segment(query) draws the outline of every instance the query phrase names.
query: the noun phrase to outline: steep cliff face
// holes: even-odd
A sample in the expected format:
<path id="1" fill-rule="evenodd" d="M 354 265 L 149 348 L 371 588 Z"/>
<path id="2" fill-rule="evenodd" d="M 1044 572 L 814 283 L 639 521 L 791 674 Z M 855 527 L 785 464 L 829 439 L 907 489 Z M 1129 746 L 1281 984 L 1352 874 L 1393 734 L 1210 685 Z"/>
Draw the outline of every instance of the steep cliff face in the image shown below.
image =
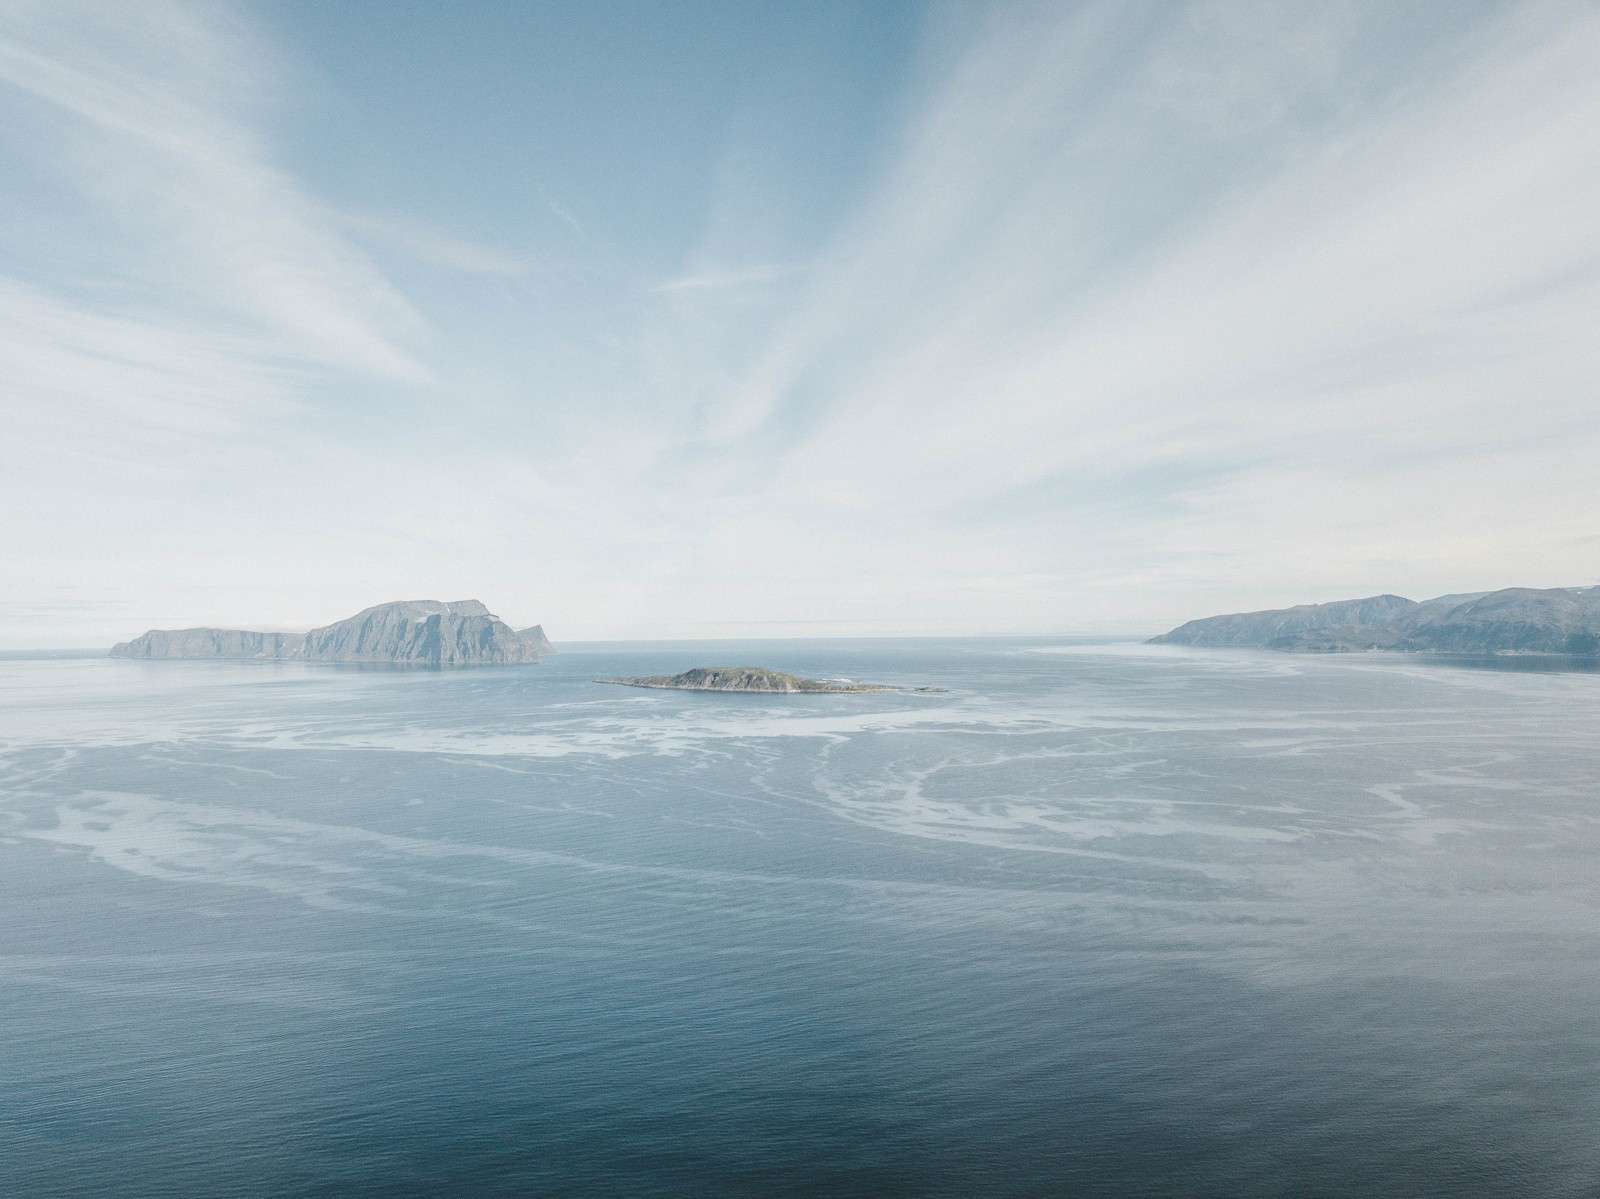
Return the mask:
<path id="1" fill-rule="evenodd" d="M 271 658 L 301 658 L 304 653 L 305 634 L 241 631 L 205 628 L 180 630 L 152 630 L 132 641 L 116 644 L 109 656 L 129 658 L 211 658 L 234 659 Z"/>
<path id="2" fill-rule="evenodd" d="M 519 631 L 519 635 L 533 646 L 535 652 L 541 656 L 554 654 L 558 652 L 551 642 L 547 638 L 541 625 L 537 625 Z"/>
<path id="3" fill-rule="evenodd" d="M 476 600 L 446 602 L 425 600 L 393 602 L 369 608 L 347 619 L 301 634 L 266 633 L 212 629 L 154 631 L 112 648 L 111 656 L 147 658 L 278 658 L 333 662 L 366 662 L 441 667 L 538 662 L 541 654 L 542 629 L 538 641 L 513 630 Z"/>
<path id="4" fill-rule="evenodd" d="M 480 601 L 468 600 L 445 603 L 434 601 L 405 601 L 375 606 L 342 621 L 306 633 L 306 658 L 322 661 L 379 662 L 440 666 L 534 662 L 540 657 L 537 648 L 490 613 Z"/>

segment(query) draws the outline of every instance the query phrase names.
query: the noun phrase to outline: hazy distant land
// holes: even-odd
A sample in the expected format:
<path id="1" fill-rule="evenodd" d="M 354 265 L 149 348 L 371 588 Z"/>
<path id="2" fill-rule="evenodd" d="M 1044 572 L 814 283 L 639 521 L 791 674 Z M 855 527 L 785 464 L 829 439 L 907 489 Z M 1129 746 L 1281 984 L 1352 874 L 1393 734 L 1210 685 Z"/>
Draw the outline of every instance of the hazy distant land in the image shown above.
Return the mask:
<path id="1" fill-rule="evenodd" d="M 1340 653 L 1379 651 L 1491 656 L 1536 655 L 1594 658 L 1600 655 L 1600 586 L 1562 588 L 1511 588 L 1490 592 L 1445 595 L 1420 602 L 1392 594 L 1194 619 L 1154 639 L 1149 643 L 1212 647 L 1262 648 L 1295 653 Z M 514 631 L 477 600 L 449 601 L 417 600 L 378 604 L 346 619 L 302 633 L 204 628 L 153 630 L 110 649 L 112 657 L 154 659 L 266 659 L 443 666 L 534 663 L 555 651 L 540 626 Z M 602 678 L 598 682 L 659 689 L 770 693 L 895 691 L 895 686 L 812 679 L 754 666 L 710 666 L 672 675 Z"/>
<path id="2" fill-rule="evenodd" d="M 420 600 L 379 604 L 344 620 L 303 633 L 261 632 L 212 628 L 154 630 L 111 648 L 112 657 L 158 659 L 277 659 L 443 666 L 532 663 L 555 651 L 539 625 L 520 631 L 511 629 L 477 600 L 447 602 Z"/>
<path id="3" fill-rule="evenodd" d="M 1189 621 L 1150 643 L 1218 647 L 1251 647 L 1301 653 L 1343 653 L 1375 650 L 1472 655 L 1558 655 L 1592 658 L 1600 651 L 1600 586 L 1543 589 L 1511 588 L 1491 592 L 1448 595 L 1420 602 L 1389 594 L 1365 598 L 1211 617 Z"/>

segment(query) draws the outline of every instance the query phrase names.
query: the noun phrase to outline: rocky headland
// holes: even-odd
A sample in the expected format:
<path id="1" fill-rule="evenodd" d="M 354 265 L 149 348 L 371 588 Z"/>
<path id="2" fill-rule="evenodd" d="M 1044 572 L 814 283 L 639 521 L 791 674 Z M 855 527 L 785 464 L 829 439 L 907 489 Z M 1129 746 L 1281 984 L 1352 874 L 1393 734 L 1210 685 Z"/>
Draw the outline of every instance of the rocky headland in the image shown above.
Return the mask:
<path id="1" fill-rule="evenodd" d="M 845 683 L 816 680 L 759 667 L 741 666 L 696 668 L 676 675 L 602 678 L 596 682 L 645 688 L 756 693 L 823 693 L 896 691 L 900 688 L 886 685 Z"/>
<path id="2" fill-rule="evenodd" d="M 1378 650 L 1479 656 L 1544 655 L 1594 658 L 1600 651 L 1600 587 L 1538 589 L 1510 588 L 1491 592 L 1448 595 L 1420 602 L 1393 595 L 1197 619 L 1153 639 L 1150 643 L 1218 647 L 1251 647 L 1303 653 L 1340 653 Z"/>
<path id="3" fill-rule="evenodd" d="M 541 625 L 536 625 L 526 629 L 518 630 L 518 635 L 533 645 L 539 656 L 553 655 L 559 653 L 548 639 Z"/>
<path id="4" fill-rule="evenodd" d="M 152 631 L 111 648 L 112 657 L 154 659 L 275 659 L 446 667 L 532 663 L 553 650 L 539 625 L 521 632 L 512 629 L 476 600 L 448 602 L 421 600 L 386 603 L 369 608 L 347 619 L 303 633 L 261 632 L 207 628 Z"/>

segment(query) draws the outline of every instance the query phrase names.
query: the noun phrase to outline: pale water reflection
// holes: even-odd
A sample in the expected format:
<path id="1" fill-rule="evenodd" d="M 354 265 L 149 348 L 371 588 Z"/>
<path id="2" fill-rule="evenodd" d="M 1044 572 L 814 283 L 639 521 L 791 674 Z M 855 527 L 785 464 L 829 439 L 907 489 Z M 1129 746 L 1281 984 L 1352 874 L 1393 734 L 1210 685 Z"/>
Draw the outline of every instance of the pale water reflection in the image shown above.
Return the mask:
<path id="1" fill-rule="evenodd" d="M 295 664 L 0 660 L 0 1062 L 0 1191 L 9 1194 L 569 1194 L 1590 1195 L 1600 1174 L 1600 886 L 1600 675 L 1476 670 L 1402 658 L 1314 659 L 1025 640 L 590 646 L 535 667 L 458 672 L 362 672 Z M 625 691 L 591 684 L 597 674 L 670 672 L 730 656 L 800 673 L 947 687 L 948 693 L 765 696 Z"/>

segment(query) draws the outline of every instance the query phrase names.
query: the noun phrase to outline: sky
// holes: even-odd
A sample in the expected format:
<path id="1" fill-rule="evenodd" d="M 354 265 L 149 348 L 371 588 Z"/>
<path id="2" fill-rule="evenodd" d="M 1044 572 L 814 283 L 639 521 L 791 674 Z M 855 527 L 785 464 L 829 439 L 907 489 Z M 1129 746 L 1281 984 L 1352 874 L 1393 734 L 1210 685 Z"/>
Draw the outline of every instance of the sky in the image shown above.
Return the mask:
<path id="1" fill-rule="evenodd" d="M 0 0 L 0 650 L 105 645 L 155 627 L 310 628 L 391 598 L 481 599 L 505 619 L 567 639 L 1156 632 L 1197 615 L 1389 592 L 1407 595 L 1600 581 L 1600 3 L 1568 2 L 920 3 L 881 1 L 497 3 Z"/>

